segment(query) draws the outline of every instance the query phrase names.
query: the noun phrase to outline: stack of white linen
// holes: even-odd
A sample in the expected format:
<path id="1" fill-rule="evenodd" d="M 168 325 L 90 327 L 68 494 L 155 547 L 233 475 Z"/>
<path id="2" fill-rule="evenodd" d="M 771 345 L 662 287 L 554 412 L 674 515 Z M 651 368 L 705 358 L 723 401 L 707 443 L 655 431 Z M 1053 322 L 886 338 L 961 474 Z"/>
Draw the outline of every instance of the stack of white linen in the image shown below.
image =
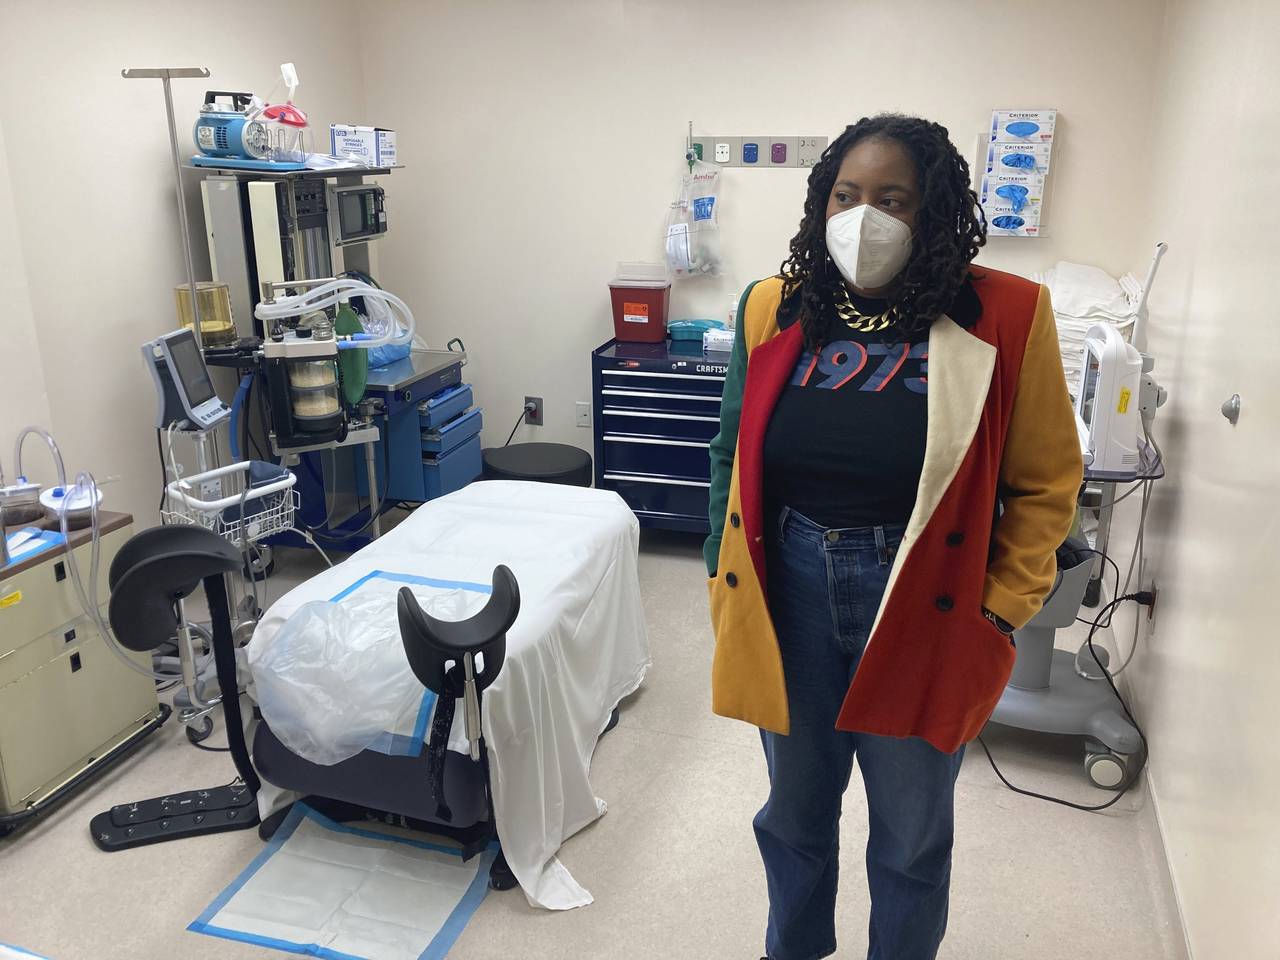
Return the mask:
<path id="1" fill-rule="evenodd" d="M 1082 366 L 1082 348 L 1087 330 L 1095 323 L 1112 323 L 1127 337 L 1136 316 L 1137 306 L 1141 300 L 1141 286 L 1131 273 L 1117 280 L 1099 268 L 1060 260 L 1046 272 L 1033 274 L 1032 279 L 1049 287 L 1055 315 L 1063 365 L 1069 389 L 1074 397 Z"/>

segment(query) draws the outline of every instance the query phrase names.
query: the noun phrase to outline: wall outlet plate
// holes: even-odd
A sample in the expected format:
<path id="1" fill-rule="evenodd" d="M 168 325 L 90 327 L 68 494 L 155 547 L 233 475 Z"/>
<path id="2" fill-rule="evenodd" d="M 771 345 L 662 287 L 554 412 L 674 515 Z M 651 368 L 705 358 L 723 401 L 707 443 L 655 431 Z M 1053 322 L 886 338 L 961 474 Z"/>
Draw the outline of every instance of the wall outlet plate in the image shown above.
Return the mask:
<path id="1" fill-rule="evenodd" d="M 749 167 L 767 165 L 768 138 L 748 136 L 742 138 L 741 155 L 741 165 Z"/>
<path id="2" fill-rule="evenodd" d="M 524 401 L 527 409 L 529 404 L 533 404 L 535 408 L 532 412 L 526 409 L 524 420 L 525 424 L 540 426 L 544 425 L 544 413 L 543 398 L 537 397 L 525 396 Z"/>
<path id="3" fill-rule="evenodd" d="M 591 406 L 590 402 L 578 401 L 575 406 L 577 426 L 583 428 L 592 428 L 592 419 Z"/>
<path id="4" fill-rule="evenodd" d="M 736 166 L 740 164 L 741 158 L 741 138 L 730 136 L 717 136 L 712 138 L 707 138 L 711 143 L 711 157 L 714 161 L 722 166 Z"/>
<path id="5" fill-rule="evenodd" d="M 799 137 L 770 137 L 769 142 L 769 166 L 794 167 L 798 166 L 797 154 Z"/>
<path id="6" fill-rule="evenodd" d="M 802 168 L 812 168 L 821 158 L 822 154 L 828 146 L 828 137 L 800 137 L 798 140 L 796 154 L 797 165 Z"/>

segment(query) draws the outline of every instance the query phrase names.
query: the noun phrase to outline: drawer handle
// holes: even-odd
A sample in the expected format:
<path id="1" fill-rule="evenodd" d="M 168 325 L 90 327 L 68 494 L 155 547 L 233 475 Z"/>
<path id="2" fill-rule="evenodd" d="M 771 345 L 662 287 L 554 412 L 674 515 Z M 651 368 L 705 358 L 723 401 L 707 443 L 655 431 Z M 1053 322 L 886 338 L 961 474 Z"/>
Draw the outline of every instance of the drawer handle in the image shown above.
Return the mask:
<path id="1" fill-rule="evenodd" d="M 614 389 L 603 389 L 602 394 L 606 396 L 619 396 L 658 399 L 690 400 L 721 404 L 721 397 L 714 395 L 691 394 L 637 391 L 629 391 Z"/>
<path id="2" fill-rule="evenodd" d="M 720 423 L 720 417 L 703 416 L 688 414 L 678 414 L 655 412 L 638 411 L 614 408 L 606 408 L 602 411 L 604 416 L 616 416 L 636 418 L 647 418 L 673 420 L 691 422 Z"/>
<path id="3" fill-rule="evenodd" d="M 702 375 L 659 372 L 655 372 L 620 370 L 604 370 L 601 375 L 606 377 L 616 376 L 679 379 L 709 382 L 723 382 L 727 374 Z"/>
<path id="4" fill-rule="evenodd" d="M 603 437 L 605 442 L 640 444 L 709 449 L 709 442 L 703 442 L 647 438 L 607 435 Z"/>
<path id="5" fill-rule="evenodd" d="M 620 482 L 634 482 L 664 485 L 672 485 L 707 488 L 709 489 L 711 483 L 703 481 L 655 478 L 621 474 L 605 473 L 602 479 Z"/>

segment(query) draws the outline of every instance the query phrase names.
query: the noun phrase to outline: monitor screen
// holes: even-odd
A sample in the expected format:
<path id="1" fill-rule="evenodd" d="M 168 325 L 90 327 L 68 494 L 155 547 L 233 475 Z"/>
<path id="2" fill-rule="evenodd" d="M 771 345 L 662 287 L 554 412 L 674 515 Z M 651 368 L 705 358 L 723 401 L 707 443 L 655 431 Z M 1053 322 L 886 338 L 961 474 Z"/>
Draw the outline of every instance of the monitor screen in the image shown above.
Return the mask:
<path id="1" fill-rule="evenodd" d="M 182 387 L 188 402 L 193 410 L 214 397 L 215 391 L 192 331 L 184 330 L 178 334 L 168 338 L 168 347 L 175 369 L 171 371 Z"/>
<path id="2" fill-rule="evenodd" d="M 1100 372 L 1100 360 L 1092 349 L 1086 352 L 1086 367 L 1082 387 L 1079 410 L 1081 418 L 1086 425 L 1091 425 L 1094 407 L 1097 399 L 1096 395 Z"/>
<path id="3" fill-rule="evenodd" d="M 350 191 L 342 194 L 339 200 L 340 229 L 344 239 L 362 235 L 367 231 L 365 211 L 367 195 L 361 191 Z"/>

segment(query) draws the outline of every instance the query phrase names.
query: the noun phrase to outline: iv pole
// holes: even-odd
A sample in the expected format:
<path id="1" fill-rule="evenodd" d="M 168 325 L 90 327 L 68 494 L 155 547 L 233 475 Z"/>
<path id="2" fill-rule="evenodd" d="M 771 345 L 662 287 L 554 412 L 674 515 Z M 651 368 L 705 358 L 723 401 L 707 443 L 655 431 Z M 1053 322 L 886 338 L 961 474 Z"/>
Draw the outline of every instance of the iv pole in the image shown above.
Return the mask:
<path id="1" fill-rule="evenodd" d="M 187 216 L 181 178 L 181 163 L 179 158 L 170 79 L 199 78 L 208 78 L 211 72 L 206 68 L 196 68 L 162 68 L 122 69 L 121 74 L 124 79 L 161 79 L 163 87 L 180 228 L 193 315 L 195 335 L 198 347 L 203 351 L 203 342 L 200 309 L 195 278 L 194 264 L 188 228 Z"/>

